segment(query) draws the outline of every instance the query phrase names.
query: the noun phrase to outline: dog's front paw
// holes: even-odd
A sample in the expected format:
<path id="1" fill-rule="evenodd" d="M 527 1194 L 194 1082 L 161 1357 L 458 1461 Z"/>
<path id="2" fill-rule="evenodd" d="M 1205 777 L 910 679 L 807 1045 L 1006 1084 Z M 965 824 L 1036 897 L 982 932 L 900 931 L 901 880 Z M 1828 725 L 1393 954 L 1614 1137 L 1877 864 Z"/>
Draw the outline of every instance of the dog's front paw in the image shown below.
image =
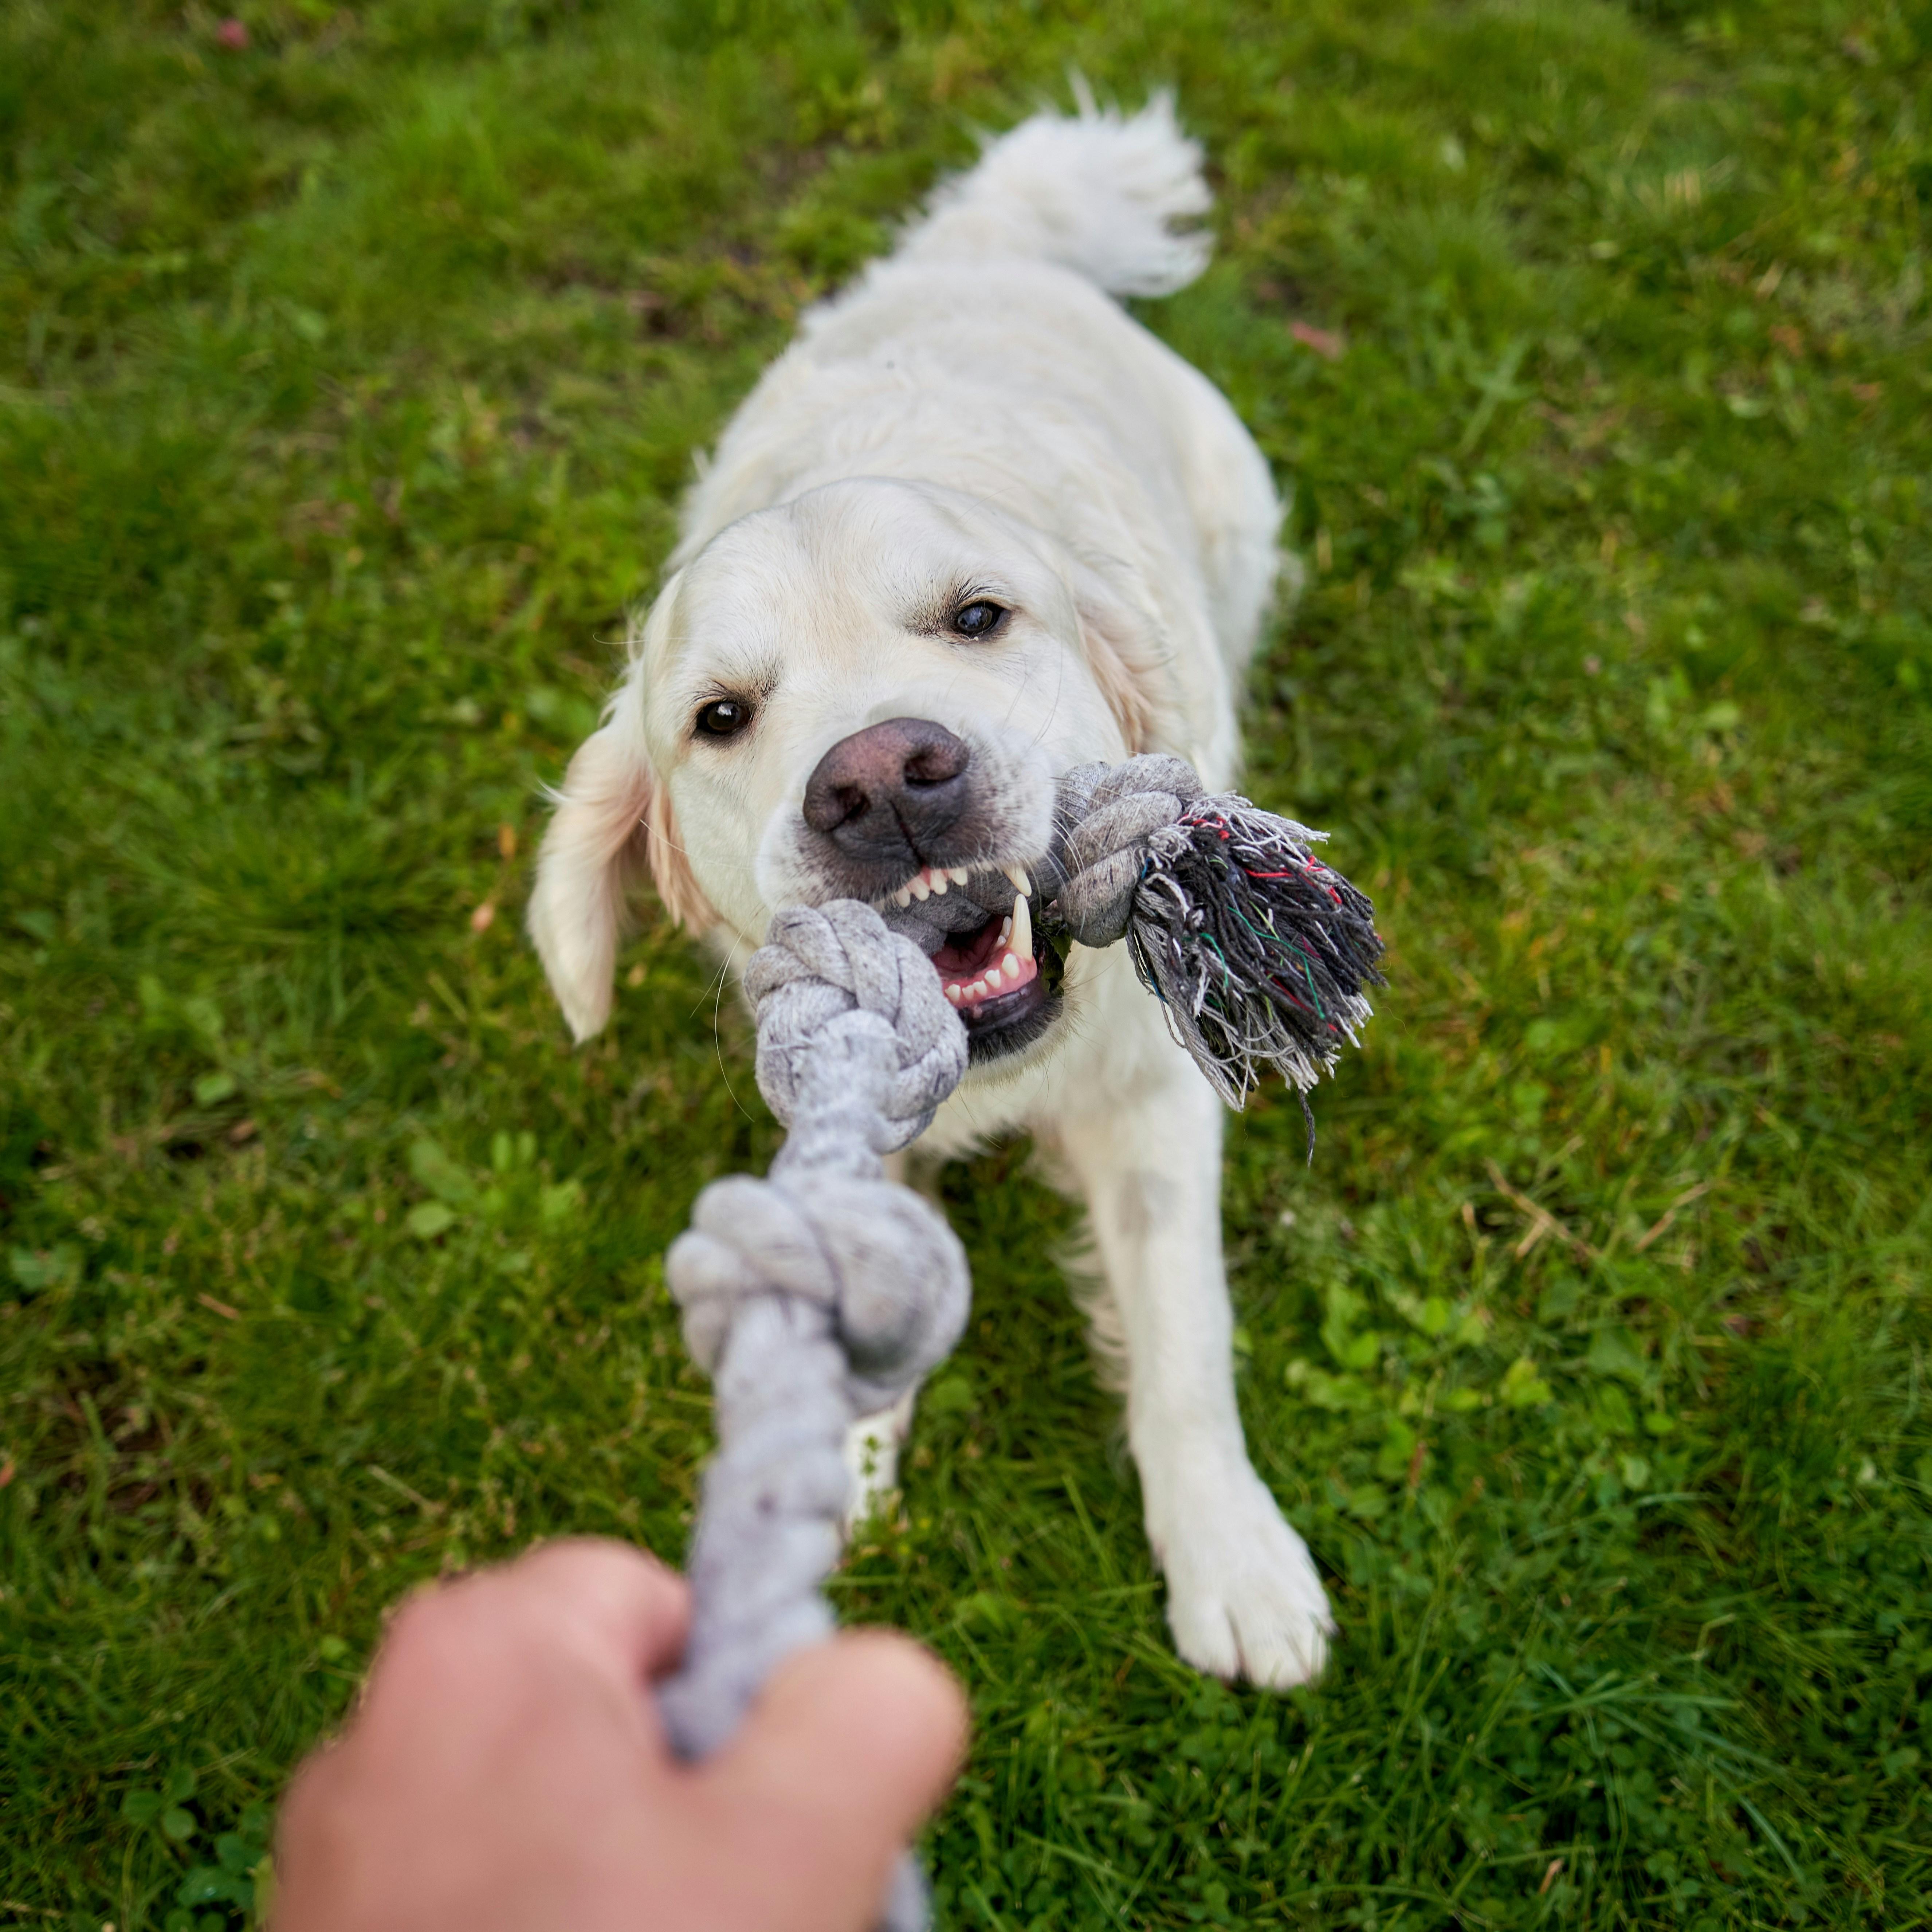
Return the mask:
<path id="1" fill-rule="evenodd" d="M 1256 1476 L 1245 1469 L 1216 1496 L 1197 1499 L 1198 1508 L 1178 1511 L 1157 1542 L 1168 1581 L 1168 1616 L 1178 1653 L 1194 1667 L 1226 1679 L 1244 1678 L 1267 1689 L 1286 1690 L 1313 1679 L 1323 1667 L 1334 1624 L 1324 1589 L 1304 1543 L 1282 1518 L 1274 1499 Z"/>
<path id="2" fill-rule="evenodd" d="M 856 1420 L 848 1430 L 843 1453 L 851 1486 L 848 1504 L 840 1523 L 842 1534 L 848 1542 L 866 1522 L 888 1505 L 897 1489 L 898 1450 L 909 1435 L 916 1390 L 908 1390 L 892 1408 Z"/>

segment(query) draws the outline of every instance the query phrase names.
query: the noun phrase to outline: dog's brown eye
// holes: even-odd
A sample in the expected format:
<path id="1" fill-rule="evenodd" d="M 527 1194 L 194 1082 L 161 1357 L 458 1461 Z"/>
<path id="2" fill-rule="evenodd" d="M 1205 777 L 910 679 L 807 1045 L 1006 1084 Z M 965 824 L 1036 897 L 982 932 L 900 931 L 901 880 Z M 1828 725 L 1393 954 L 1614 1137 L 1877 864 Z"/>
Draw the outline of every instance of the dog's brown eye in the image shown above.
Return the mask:
<path id="1" fill-rule="evenodd" d="M 983 599 L 968 603 L 955 613 L 952 620 L 953 627 L 958 634 L 972 639 L 989 635 L 998 626 L 1002 618 L 1006 614 L 1004 607 Z"/>
<path id="2" fill-rule="evenodd" d="M 694 721 L 698 734 L 716 738 L 728 738 L 740 734 L 750 724 L 754 708 L 746 701 L 736 699 L 722 699 L 709 703 L 700 710 Z"/>

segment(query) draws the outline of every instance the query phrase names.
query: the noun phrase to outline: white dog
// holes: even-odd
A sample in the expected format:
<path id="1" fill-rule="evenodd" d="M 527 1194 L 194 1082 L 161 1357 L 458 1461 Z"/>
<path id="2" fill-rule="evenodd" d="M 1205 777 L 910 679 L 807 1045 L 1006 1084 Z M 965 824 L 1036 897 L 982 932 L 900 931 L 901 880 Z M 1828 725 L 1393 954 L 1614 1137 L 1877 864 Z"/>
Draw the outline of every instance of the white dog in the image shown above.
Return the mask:
<path id="1" fill-rule="evenodd" d="M 1198 153 L 1161 98 L 1138 116 L 1036 116 L 999 140 L 849 292 L 814 310 L 737 414 L 685 508 L 682 539 L 602 728 L 573 758 L 539 864 L 530 924 L 557 998 L 580 1040 L 604 1024 L 627 893 L 646 867 L 668 911 L 740 962 L 786 904 L 942 894 L 976 865 L 1022 874 L 1048 850 L 1056 778 L 1076 764 L 1160 748 L 1185 756 L 1212 790 L 1237 776 L 1235 696 L 1276 582 L 1279 506 L 1265 462 L 1220 394 L 1108 298 L 1174 291 L 1201 272 L 1208 244 L 1170 226 L 1210 206 Z M 940 1160 L 1018 1127 L 1053 1148 L 1087 1202 L 1106 1281 L 1099 1325 L 1124 1353 L 1129 1434 L 1178 1648 L 1198 1668 L 1285 1688 L 1319 1670 L 1331 1623 L 1316 1569 L 1248 1460 L 1232 1381 L 1230 1318 L 1220 1229 L 1221 1108 L 1118 948 L 1058 957 L 1032 939 L 1022 901 L 1012 918 L 954 934 L 934 961 L 969 1028 L 973 1068 L 919 1148 Z"/>

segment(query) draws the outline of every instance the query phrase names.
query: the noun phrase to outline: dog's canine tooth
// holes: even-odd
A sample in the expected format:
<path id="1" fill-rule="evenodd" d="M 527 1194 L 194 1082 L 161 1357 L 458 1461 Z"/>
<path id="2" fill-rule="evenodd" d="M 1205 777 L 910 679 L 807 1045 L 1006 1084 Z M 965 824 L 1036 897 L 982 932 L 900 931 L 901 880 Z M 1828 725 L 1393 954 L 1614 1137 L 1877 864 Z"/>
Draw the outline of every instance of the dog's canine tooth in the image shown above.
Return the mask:
<path id="1" fill-rule="evenodd" d="M 1026 871 L 1023 866 L 1016 863 L 1001 868 L 1005 875 L 1014 885 L 1016 891 L 1022 899 L 1030 897 L 1032 888 Z"/>
<path id="2" fill-rule="evenodd" d="M 1032 959 L 1034 956 L 1028 897 L 1024 893 L 1016 898 L 1006 929 L 1001 934 L 1004 940 L 1010 938 L 1012 952 L 1022 959 Z"/>

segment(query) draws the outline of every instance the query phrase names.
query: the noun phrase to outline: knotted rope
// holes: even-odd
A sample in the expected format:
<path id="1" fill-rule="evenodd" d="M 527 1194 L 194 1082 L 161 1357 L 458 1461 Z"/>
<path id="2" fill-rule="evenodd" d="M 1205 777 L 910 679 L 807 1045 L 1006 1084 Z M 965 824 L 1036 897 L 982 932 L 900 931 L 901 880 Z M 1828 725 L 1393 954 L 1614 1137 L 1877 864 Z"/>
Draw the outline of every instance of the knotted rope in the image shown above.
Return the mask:
<path id="1" fill-rule="evenodd" d="M 714 1378 L 719 1449 L 707 1472 L 690 1565 L 692 1627 L 683 1668 L 658 1694 L 673 1742 L 686 1757 L 704 1756 L 730 1736 L 764 1679 L 785 1656 L 830 1634 L 834 1618 L 818 1588 L 837 1563 L 850 1486 L 842 1450 L 851 1423 L 890 1406 L 951 1350 L 966 1321 L 970 1288 L 963 1248 L 935 1207 L 884 1176 L 882 1156 L 916 1138 L 966 1070 L 965 1034 L 926 956 L 865 906 L 850 901 L 781 914 L 745 976 L 758 1014 L 758 1079 L 766 1100 L 790 1132 L 766 1179 L 734 1175 L 707 1186 L 665 1264 L 692 1355 Z M 914 1932 L 926 1921 L 922 1880 L 909 1857 L 898 1868 L 882 1923 L 892 1932 Z"/>
<path id="2" fill-rule="evenodd" d="M 1075 769 L 1060 782 L 1062 882 L 1049 898 L 1048 915 L 1082 944 L 1102 947 L 1126 937 L 1138 976 L 1160 1000 L 1170 1030 L 1231 1107 L 1239 1109 L 1271 1066 L 1300 1097 L 1312 1156 L 1315 1130 L 1306 1095 L 1372 1015 L 1363 988 L 1383 983 L 1378 963 L 1383 950 L 1370 902 L 1345 878 L 1314 857 L 1310 848 L 1328 836 L 1259 809 L 1238 794 L 1206 795 L 1192 768 L 1177 757 L 1148 753 L 1115 768 L 1096 764 Z"/>
<path id="3" fill-rule="evenodd" d="M 691 1562 L 693 1618 L 684 1666 L 659 1692 L 671 1738 L 684 1756 L 706 1756 L 733 1732 L 765 1678 L 790 1652 L 830 1635 L 834 1620 L 819 1587 L 837 1563 L 850 1486 L 842 1450 L 852 1423 L 889 1407 L 950 1351 L 965 1324 L 970 1289 L 964 1251 L 935 1207 L 885 1178 L 882 1156 L 917 1138 L 967 1070 L 968 1035 L 930 961 L 951 920 L 1009 908 L 1015 888 L 998 873 L 978 877 L 948 902 L 880 914 L 851 900 L 780 913 L 744 976 L 758 1016 L 758 1084 L 789 1135 L 765 1179 L 734 1175 L 706 1187 L 665 1268 L 693 1356 L 714 1378 L 719 1448 L 706 1473 Z M 1092 947 L 1127 940 L 1138 976 L 1160 998 L 1171 1028 L 1230 1104 L 1238 1107 L 1269 1064 L 1305 1090 L 1370 1016 L 1363 984 L 1381 982 L 1369 902 L 1308 851 L 1322 835 L 1262 812 L 1234 794 L 1209 797 L 1184 760 L 1150 754 L 1117 768 L 1082 766 L 1061 782 L 1059 844 L 1042 872 L 1042 926 Z M 899 1864 L 882 1922 L 886 1932 L 916 1932 L 926 1923 L 923 1880 L 909 1856 Z"/>

